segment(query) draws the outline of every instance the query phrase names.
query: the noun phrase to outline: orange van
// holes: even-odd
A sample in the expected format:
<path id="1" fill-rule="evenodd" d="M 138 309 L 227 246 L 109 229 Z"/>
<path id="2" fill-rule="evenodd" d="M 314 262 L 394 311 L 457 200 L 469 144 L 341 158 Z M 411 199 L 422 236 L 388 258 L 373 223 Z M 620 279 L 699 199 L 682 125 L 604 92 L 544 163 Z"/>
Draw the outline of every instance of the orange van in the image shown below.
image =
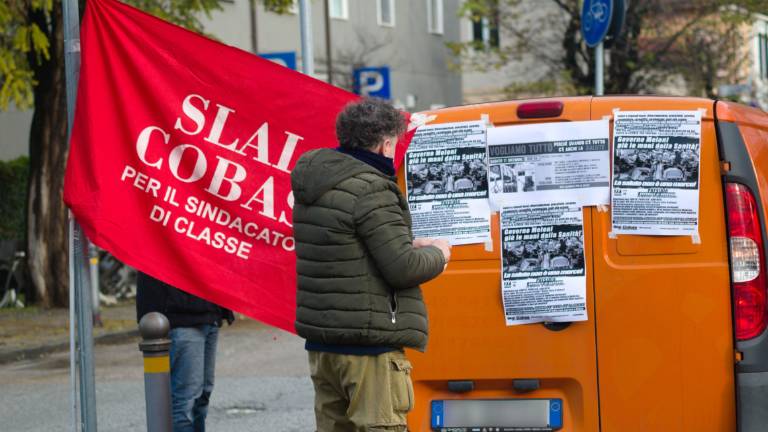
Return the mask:
<path id="1" fill-rule="evenodd" d="M 476 120 L 487 116 L 494 126 L 535 123 L 598 120 L 612 115 L 613 110 L 704 110 L 701 133 L 699 243 L 688 237 L 672 237 L 621 235 L 611 239 L 610 208 L 587 207 L 583 209 L 588 321 L 506 326 L 501 296 L 499 214 L 492 215 L 493 251 L 481 244 L 454 247 L 452 260 L 445 274 L 422 287 L 430 314 L 430 341 L 426 353 L 408 352 L 413 365 L 415 408 L 409 417 L 410 431 L 482 431 L 544 430 L 621 432 L 640 431 L 768 431 L 768 333 L 766 329 L 766 212 L 763 202 L 768 203 L 768 115 L 759 110 L 732 103 L 695 98 L 617 96 L 613 97 L 580 97 L 501 102 L 442 109 L 427 113 L 438 116 L 432 124 Z M 757 270 L 753 279 L 732 278 L 733 268 Z"/>

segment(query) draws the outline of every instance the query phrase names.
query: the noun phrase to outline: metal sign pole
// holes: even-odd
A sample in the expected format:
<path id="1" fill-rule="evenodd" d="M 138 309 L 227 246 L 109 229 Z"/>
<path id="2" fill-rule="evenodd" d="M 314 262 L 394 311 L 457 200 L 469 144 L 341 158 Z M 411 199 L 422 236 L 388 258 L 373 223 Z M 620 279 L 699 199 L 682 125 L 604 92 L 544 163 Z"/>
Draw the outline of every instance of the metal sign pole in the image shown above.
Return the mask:
<path id="1" fill-rule="evenodd" d="M 595 95 L 600 96 L 604 95 L 604 45 L 602 41 L 596 45 L 595 50 Z"/>
<path id="2" fill-rule="evenodd" d="M 76 222 L 71 219 L 69 226 L 69 238 L 71 243 L 69 248 L 70 272 L 70 310 L 74 309 L 75 313 L 70 313 L 70 329 L 76 325 L 77 345 L 71 343 L 71 361 L 77 353 L 78 373 L 71 376 L 79 383 L 72 382 L 73 394 L 79 395 L 80 421 L 73 420 L 75 430 L 81 430 L 87 432 L 96 432 L 95 380 L 93 358 L 92 310 L 91 293 L 85 276 L 87 272 L 86 262 L 87 240 Z M 66 87 L 68 131 L 66 140 L 69 140 L 72 128 L 76 96 L 80 67 L 80 36 L 78 0 L 62 0 Z M 73 317 L 76 322 L 72 322 Z"/>
<path id="3" fill-rule="evenodd" d="M 311 11 L 310 2 L 307 0 L 299 0 L 299 7 L 301 30 L 302 70 L 302 72 L 307 75 L 314 76 L 314 60 L 312 34 L 311 23 Z"/>

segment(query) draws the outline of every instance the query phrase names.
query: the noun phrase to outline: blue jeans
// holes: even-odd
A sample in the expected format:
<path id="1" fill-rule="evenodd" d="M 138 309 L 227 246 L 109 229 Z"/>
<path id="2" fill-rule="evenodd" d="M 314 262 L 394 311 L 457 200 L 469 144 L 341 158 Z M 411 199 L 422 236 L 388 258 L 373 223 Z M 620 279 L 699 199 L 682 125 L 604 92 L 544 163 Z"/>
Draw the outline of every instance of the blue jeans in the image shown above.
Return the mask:
<path id="1" fill-rule="evenodd" d="M 215 325 L 201 325 L 192 327 L 180 327 L 170 330 L 171 347 L 170 352 L 173 432 L 204 432 L 210 396 L 213 390 L 216 347 L 219 328 Z"/>

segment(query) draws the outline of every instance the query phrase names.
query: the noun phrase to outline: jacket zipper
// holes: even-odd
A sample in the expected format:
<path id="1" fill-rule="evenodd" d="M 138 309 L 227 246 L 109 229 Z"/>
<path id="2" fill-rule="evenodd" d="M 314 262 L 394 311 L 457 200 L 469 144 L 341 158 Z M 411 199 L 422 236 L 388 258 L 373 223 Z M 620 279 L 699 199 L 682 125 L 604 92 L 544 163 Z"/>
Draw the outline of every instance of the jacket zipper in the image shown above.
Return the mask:
<path id="1" fill-rule="evenodd" d="M 396 293 L 393 293 L 392 296 L 393 302 L 389 304 L 391 308 L 392 304 L 393 303 L 394 303 L 394 307 L 391 311 L 391 318 L 392 324 L 396 324 L 396 315 L 398 307 Z"/>

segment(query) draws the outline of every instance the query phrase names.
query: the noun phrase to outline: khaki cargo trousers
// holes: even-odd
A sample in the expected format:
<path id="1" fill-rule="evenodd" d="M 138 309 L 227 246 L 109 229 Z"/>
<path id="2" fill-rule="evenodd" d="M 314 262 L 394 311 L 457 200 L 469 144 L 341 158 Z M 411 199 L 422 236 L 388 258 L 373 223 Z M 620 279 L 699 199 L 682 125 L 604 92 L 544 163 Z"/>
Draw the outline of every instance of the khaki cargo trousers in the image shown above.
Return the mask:
<path id="1" fill-rule="evenodd" d="M 413 407 L 414 398 L 411 377 L 411 365 L 402 351 L 394 351 L 378 355 L 349 355 L 308 351 L 311 377 L 315 388 L 315 412 L 318 432 L 372 432 L 376 431 L 399 432 L 407 431 L 406 415 Z"/>

